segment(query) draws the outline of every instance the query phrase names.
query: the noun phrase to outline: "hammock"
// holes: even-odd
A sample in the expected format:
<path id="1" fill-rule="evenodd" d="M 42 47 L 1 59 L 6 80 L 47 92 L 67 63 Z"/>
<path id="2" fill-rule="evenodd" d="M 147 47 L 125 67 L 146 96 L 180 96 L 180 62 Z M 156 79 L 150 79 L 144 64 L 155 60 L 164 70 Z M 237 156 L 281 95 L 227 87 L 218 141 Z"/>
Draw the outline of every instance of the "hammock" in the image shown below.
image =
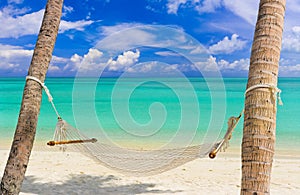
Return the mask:
<path id="1" fill-rule="evenodd" d="M 164 172 L 196 159 L 207 155 L 211 158 L 215 158 L 217 154 L 220 150 L 225 150 L 227 147 L 233 131 L 240 119 L 243 113 L 243 110 L 238 117 L 230 117 L 228 121 L 228 126 L 226 134 L 222 140 L 214 144 L 205 144 L 178 148 L 147 150 L 137 150 L 119 147 L 98 142 L 97 138 L 89 138 L 82 133 L 77 129 L 68 123 L 60 117 L 53 102 L 53 99 L 47 87 L 41 81 L 36 78 L 31 76 L 27 76 L 26 79 L 30 79 L 39 83 L 45 91 L 51 104 L 57 115 L 58 119 L 53 139 L 47 143 L 48 146 L 57 147 L 64 151 L 68 148 L 75 151 L 79 151 L 103 165 L 109 168 L 127 175 L 141 176 L 152 175 Z"/>
<path id="2" fill-rule="evenodd" d="M 56 146 L 64 151 L 68 148 L 68 149 L 81 152 L 89 157 L 90 157 L 106 167 L 127 175 L 141 176 L 152 175 L 164 172 L 179 166 L 208 154 L 208 153 L 201 154 L 201 150 L 207 151 L 211 145 L 200 145 L 169 149 L 149 150 L 138 150 L 122 148 L 97 142 L 97 139 L 87 137 L 77 129 L 70 125 L 63 119 L 59 118 L 55 130 L 54 140 L 48 142 L 47 145 L 52 146 Z M 222 140 L 214 145 L 209 153 L 209 158 L 214 158 L 221 149 L 225 150 L 227 146 L 233 130 L 242 115 L 235 117 L 231 117 L 228 122 L 228 128 L 227 132 Z"/>

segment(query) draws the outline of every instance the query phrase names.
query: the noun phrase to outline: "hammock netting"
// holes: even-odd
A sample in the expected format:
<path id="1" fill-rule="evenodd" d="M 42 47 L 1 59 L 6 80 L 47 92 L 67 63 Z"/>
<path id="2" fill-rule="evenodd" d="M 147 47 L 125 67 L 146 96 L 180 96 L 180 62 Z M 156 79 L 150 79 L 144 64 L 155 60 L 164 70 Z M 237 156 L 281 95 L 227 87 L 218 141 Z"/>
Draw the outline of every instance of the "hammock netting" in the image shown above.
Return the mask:
<path id="1" fill-rule="evenodd" d="M 209 155 L 213 158 L 220 149 L 227 147 L 227 144 L 232 132 L 240 117 L 231 117 L 228 122 L 228 129 L 226 134 L 222 140 L 214 144 L 206 144 L 176 148 L 165 149 L 143 150 L 139 150 L 117 147 L 119 146 L 105 144 L 98 141 L 94 138 L 89 138 L 64 120 L 60 119 L 58 120 L 55 131 L 54 140 L 47 143 L 48 145 L 58 147 L 64 151 L 67 149 L 71 151 L 78 151 L 102 164 L 102 165 L 126 175 L 143 176 L 153 175 L 167 171 L 191 161 Z"/>

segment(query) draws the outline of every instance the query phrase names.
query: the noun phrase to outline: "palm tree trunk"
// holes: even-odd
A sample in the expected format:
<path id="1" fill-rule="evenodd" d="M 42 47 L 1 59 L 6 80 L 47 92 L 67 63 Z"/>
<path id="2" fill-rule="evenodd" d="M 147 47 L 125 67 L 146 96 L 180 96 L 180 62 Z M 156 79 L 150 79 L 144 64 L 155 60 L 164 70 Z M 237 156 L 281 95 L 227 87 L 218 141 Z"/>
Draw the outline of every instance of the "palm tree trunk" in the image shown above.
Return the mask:
<path id="1" fill-rule="evenodd" d="M 35 136 L 42 95 L 42 87 L 36 82 L 28 79 L 24 89 L 22 102 L 17 125 L 10 153 L 1 183 L 0 190 L 0 194 L 18 194 L 25 176 L 26 168 L 27 168 Z M 63 0 L 48 0 L 45 11 L 43 20 L 34 51 L 30 67 L 29 68 L 28 75 L 36 77 L 43 82 L 51 59 L 54 46 L 58 32 L 62 10 Z"/>
<path id="2" fill-rule="evenodd" d="M 279 59 L 280 59 L 281 46 L 284 18 L 286 0 L 260 0 L 259 10 L 252 47 L 249 71 L 247 89 L 253 89 L 247 91 L 245 101 L 245 109 L 242 148 L 242 177 L 241 194 L 270 194 L 270 181 L 275 142 L 276 122 L 276 113 L 277 111 L 276 98 L 274 98 L 274 90 L 271 86 L 277 87 Z M 262 84 L 269 87 L 258 87 Z"/>

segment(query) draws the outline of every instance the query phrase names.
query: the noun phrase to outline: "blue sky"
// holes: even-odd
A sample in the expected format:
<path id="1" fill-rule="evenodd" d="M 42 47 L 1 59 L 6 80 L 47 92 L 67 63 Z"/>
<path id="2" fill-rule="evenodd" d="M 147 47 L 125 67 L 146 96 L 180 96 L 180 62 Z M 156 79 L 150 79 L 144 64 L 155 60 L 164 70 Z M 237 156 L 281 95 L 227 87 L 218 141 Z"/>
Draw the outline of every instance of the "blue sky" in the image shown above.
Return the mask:
<path id="1" fill-rule="evenodd" d="M 48 76 L 76 76 L 79 70 L 93 72 L 99 69 L 103 70 L 103 76 L 118 76 L 125 72 L 135 73 L 150 72 L 155 75 L 164 72 L 171 75 L 174 70 L 178 70 L 189 76 L 198 76 L 197 71 L 179 50 L 174 52 L 173 48 L 183 48 L 190 36 L 201 43 L 204 49 L 208 52 L 206 62 L 201 63 L 200 69 L 210 69 L 207 67 L 215 67 L 225 76 L 243 77 L 247 76 L 251 46 L 253 37 L 259 0 L 242 1 L 238 0 L 85 0 L 81 1 L 65 0 L 60 28 L 51 63 L 48 72 Z M 1 0 L 0 5 L 0 76 L 26 76 L 42 19 L 46 0 L 33 1 L 27 0 Z M 281 59 L 280 64 L 280 76 L 289 76 L 298 77 L 300 73 L 300 21 L 296 19 L 300 13 L 300 2 L 295 0 L 288 0 L 287 5 Z M 157 35 L 163 31 L 163 27 L 177 29 L 168 36 Z M 155 30 L 149 30 L 148 25 L 161 25 Z M 157 44 L 147 44 L 154 36 Z M 139 46 L 134 48 L 132 42 L 137 42 Z M 180 37 L 180 32 L 184 38 Z"/>

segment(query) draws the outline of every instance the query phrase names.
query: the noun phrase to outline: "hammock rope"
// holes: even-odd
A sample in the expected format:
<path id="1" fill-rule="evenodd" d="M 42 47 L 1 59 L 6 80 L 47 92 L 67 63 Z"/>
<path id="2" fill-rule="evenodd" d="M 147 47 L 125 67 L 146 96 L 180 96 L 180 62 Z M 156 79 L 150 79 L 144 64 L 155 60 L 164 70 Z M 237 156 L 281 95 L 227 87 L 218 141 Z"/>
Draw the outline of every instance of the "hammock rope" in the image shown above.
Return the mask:
<path id="1" fill-rule="evenodd" d="M 52 106 L 58 118 L 54 135 L 53 140 L 47 143 L 48 146 L 58 146 L 61 150 L 65 151 L 68 144 L 68 150 L 73 151 L 78 151 L 107 167 L 127 175 L 142 176 L 158 174 L 174 168 L 196 159 L 207 155 L 211 158 L 215 158 L 219 151 L 224 151 L 228 146 L 234 130 L 244 112 L 244 108 L 238 117 L 230 117 L 227 124 L 228 124 L 227 130 L 225 136 L 219 142 L 212 144 L 205 143 L 200 145 L 189 146 L 178 148 L 165 148 L 153 150 L 138 150 L 118 147 L 118 146 L 97 142 L 97 138 L 90 138 L 86 136 L 76 128 L 69 124 L 61 118 L 53 102 L 53 98 L 45 84 L 38 79 L 32 76 L 27 76 L 25 80 L 33 80 L 39 83 L 45 91 Z M 273 97 L 276 101 L 276 95 L 280 105 L 282 102 L 280 96 L 280 90 L 274 86 L 259 84 L 261 85 L 254 85 L 246 90 L 245 95 L 248 92 L 257 88 L 269 88 L 273 94 Z"/>
<path id="2" fill-rule="evenodd" d="M 32 76 L 26 76 L 26 82 L 27 80 L 31 80 L 35 81 L 40 84 L 42 88 L 43 88 L 45 92 L 48 97 L 48 100 L 51 104 L 59 120 L 61 118 L 57 110 L 53 101 L 53 98 L 49 90 L 46 85 L 37 78 Z"/>

